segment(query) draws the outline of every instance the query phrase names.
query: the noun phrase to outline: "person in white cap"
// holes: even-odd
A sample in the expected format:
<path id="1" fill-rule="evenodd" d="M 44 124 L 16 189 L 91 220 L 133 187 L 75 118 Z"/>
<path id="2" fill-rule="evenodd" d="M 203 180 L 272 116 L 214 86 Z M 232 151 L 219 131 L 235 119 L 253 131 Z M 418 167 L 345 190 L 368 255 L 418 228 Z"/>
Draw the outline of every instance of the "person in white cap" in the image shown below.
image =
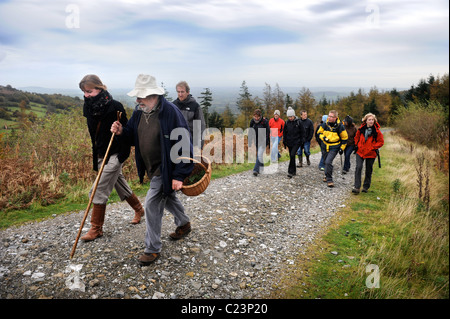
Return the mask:
<path id="1" fill-rule="evenodd" d="M 163 97 L 164 89 L 156 85 L 156 80 L 153 76 L 141 74 L 137 78 L 134 89 L 127 95 L 135 97 L 138 104 L 126 126 L 117 121 L 112 124 L 111 131 L 121 136 L 128 143 L 135 146 L 135 156 L 138 173 L 141 183 L 142 183 L 146 171 L 151 183 L 145 201 L 146 230 L 144 254 L 139 257 L 141 265 L 148 265 L 156 261 L 159 257 L 162 246 L 161 237 L 162 219 L 165 207 L 174 217 L 174 221 L 177 227 L 174 233 L 169 234 L 171 239 L 178 240 L 187 235 L 191 230 L 190 218 L 186 215 L 183 205 L 177 197 L 175 191 L 180 190 L 184 180 L 193 171 L 193 162 L 176 161 L 180 155 L 192 158 L 193 151 L 187 122 L 177 107 Z M 178 139 L 173 139 L 172 135 L 177 135 Z M 187 148 L 189 155 L 184 154 Z M 181 147 L 177 151 L 176 147 Z"/>
<path id="2" fill-rule="evenodd" d="M 296 167 L 295 160 L 297 151 L 302 143 L 304 143 L 304 135 L 305 137 L 304 129 L 299 119 L 297 119 L 295 115 L 295 111 L 289 106 L 287 113 L 288 121 L 286 121 L 285 126 L 283 133 L 283 145 L 289 149 L 290 162 L 288 168 L 288 177 L 291 178 L 296 174 Z"/>
<path id="3" fill-rule="evenodd" d="M 271 161 L 274 162 L 278 160 L 281 156 L 281 155 L 278 150 L 278 146 L 280 141 L 281 141 L 283 134 L 283 130 L 285 125 L 285 121 L 284 120 L 280 118 L 280 111 L 275 109 L 274 113 L 274 117 L 269 120 L 270 134 L 271 142 L 272 146 L 271 155 Z"/>
<path id="4" fill-rule="evenodd" d="M 325 168 L 324 159 L 326 151 L 326 147 L 325 145 L 319 137 L 318 133 L 317 133 L 321 125 L 327 121 L 328 115 L 323 115 L 321 119 L 321 121 L 317 126 L 315 132 L 315 138 L 317 142 L 320 147 L 321 151 L 321 158 L 318 166 L 321 171 L 324 171 Z"/>

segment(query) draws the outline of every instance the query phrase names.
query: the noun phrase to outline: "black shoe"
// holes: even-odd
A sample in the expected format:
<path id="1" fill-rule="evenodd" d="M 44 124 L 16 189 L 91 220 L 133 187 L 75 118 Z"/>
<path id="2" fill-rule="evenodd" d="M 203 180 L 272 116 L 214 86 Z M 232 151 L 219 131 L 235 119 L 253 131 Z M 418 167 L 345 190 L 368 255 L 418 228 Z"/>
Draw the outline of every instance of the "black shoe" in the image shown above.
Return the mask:
<path id="1" fill-rule="evenodd" d="M 367 193 L 368 191 L 369 190 L 364 188 L 363 187 L 362 192 Z"/>
<path id="2" fill-rule="evenodd" d="M 254 176 L 258 176 L 259 173 L 255 171 L 253 171 L 253 174 Z"/>
<path id="3" fill-rule="evenodd" d="M 289 178 L 292 178 L 293 176 L 293 175 L 289 173 L 290 174 L 287 174 L 288 179 Z"/>
<path id="4" fill-rule="evenodd" d="M 360 190 L 356 188 L 353 188 L 352 191 L 352 193 L 357 194 L 361 193 L 360 192 Z"/>

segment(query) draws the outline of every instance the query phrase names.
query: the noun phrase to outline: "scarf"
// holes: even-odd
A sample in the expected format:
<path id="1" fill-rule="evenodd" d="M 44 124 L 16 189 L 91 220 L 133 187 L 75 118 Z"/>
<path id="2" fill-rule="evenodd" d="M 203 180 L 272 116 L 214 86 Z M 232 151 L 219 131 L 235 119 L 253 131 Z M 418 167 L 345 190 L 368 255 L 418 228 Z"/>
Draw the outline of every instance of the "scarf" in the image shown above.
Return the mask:
<path id="1" fill-rule="evenodd" d="M 109 102 L 112 101 L 112 97 L 110 93 L 106 90 L 102 90 L 98 95 L 94 97 L 84 98 L 85 104 L 86 105 L 89 112 L 92 116 L 102 116 L 107 108 Z"/>
<path id="2" fill-rule="evenodd" d="M 364 134 L 365 139 L 367 142 L 368 137 L 372 135 L 372 127 L 367 127 Z"/>

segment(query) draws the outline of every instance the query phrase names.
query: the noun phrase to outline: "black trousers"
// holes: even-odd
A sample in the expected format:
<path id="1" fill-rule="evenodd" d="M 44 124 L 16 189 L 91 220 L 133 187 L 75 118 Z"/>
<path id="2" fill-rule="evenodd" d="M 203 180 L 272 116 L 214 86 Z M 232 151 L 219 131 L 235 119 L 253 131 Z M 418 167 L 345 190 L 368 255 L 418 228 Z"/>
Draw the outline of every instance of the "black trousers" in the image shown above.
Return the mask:
<path id="1" fill-rule="evenodd" d="M 354 186 L 357 190 L 361 187 L 361 183 L 362 171 L 364 160 L 365 162 L 365 176 L 363 186 L 364 189 L 369 189 L 371 184 L 371 178 L 373 170 L 373 165 L 375 161 L 375 158 L 365 158 L 365 159 L 356 154 L 356 159 L 355 180 Z"/>
<path id="2" fill-rule="evenodd" d="M 300 144 L 297 144 L 291 147 L 288 146 L 290 159 L 288 170 L 288 173 L 294 175 L 296 174 L 296 165 L 295 161 L 297 152 L 300 146 Z"/>

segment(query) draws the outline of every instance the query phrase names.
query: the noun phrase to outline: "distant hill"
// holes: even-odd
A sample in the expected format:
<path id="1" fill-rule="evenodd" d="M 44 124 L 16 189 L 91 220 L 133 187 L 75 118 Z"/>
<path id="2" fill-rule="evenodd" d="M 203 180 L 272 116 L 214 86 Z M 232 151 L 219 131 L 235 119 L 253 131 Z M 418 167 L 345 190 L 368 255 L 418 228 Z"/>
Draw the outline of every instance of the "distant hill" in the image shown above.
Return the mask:
<path id="1" fill-rule="evenodd" d="M 227 104 L 233 112 L 238 113 L 236 104 L 240 91 L 240 87 L 212 87 L 208 87 L 212 93 L 212 104 L 211 111 L 223 112 Z M 309 89 L 312 93 L 317 101 L 321 100 L 325 97 L 328 101 L 335 101 L 340 98 L 346 97 L 352 92 L 357 93 L 360 88 L 365 92 L 369 92 L 371 88 L 347 87 L 314 87 Z M 20 89 L 24 91 L 48 94 L 56 93 L 78 98 L 83 99 L 83 93 L 78 89 L 55 89 L 39 87 L 21 87 Z M 127 93 L 132 89 L 116 88 L 110 88 L 109 91 L 115 99 L 119 101 L 127 107 L 134 108 L 136 103 L 134 98 L 128 96 Z M 298 97 L 299 93 L 302 88 L 298 87 L 280 87 L 284 94 L 289 94 L 294 100 Z M 249 87 L 249 91 L 253 98 L 258 97 L 262 98 L 264 87 Z M 199 102 L 201 94 L 205 89 L 205 87 L 191 87 L 191 95 Z M 169 100 L 175 100 L 177 96 L 175 89 L 166 88 Z M 387 88 L 384 90 L 391 90 L 391 88 Z"/>
<path id="2" fill-rule="evenodd" d="M 9 85 L 5 86 L 0 85 L 0 130 L 10 129 L 18 127 L 19 118 L 26 117 L 32 122 L 39 118 L 52 113 L 59 113 L 83 106 L 83 100 L 76 96 L 63 95 L 59 93 L 40 93 L 35 91 L 31 92 L 14 88 Z"/>

